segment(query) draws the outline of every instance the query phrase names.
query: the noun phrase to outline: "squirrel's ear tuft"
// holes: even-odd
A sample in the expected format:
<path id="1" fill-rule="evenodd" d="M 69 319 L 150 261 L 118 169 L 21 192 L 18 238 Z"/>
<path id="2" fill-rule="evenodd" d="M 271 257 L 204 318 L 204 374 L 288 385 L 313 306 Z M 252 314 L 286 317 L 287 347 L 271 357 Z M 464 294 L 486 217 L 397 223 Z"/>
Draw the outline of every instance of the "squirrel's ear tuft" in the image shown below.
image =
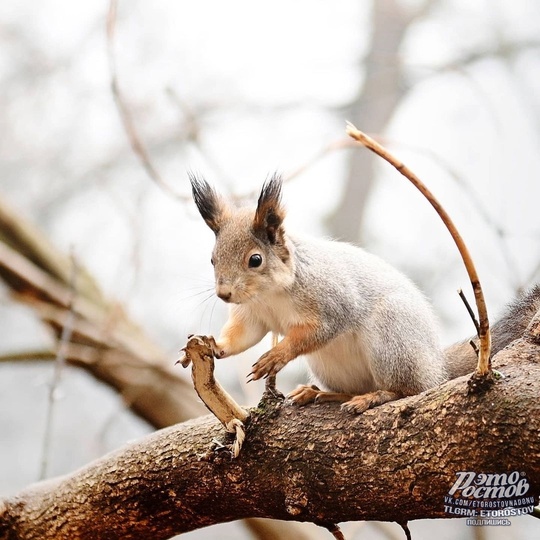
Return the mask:
<path id="1" fill-rule="evenodd" d="M 282 205 L 281 200 L 282 178 L 278 174 L 274 174 L 271 178 L 264 183 L 259 197 L 253 225 L 254 230 L 259 233 L 263 233 L 269 241 L 273 244 L 280 238 L 281 226 L 285 216 L 285 211 Z"/>
<path id="2" fill-rule="evenodd" d="M 202 177 L 188 171 L 189 180 L 191 184 L 193 199 L 203 219 L 212 230 L 217 235 L 228 212 L 227 206 L 221 198 L 211 186 Z"/>

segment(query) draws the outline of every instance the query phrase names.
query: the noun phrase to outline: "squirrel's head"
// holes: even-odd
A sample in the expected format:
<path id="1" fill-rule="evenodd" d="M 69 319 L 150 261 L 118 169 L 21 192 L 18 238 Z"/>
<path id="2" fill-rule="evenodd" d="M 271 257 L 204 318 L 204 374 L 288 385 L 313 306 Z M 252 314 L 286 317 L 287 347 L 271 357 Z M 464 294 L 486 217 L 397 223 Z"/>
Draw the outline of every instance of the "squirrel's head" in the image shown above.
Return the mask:
<path id="1" fill-rule="evenodd" d="M 293 279 L 293 271 L 290 247 L 286 239 L 283 223 L 285 212 L 281 202 L 282 179 L 275 174 L 263 185 L 258 201 L 256 209 L 235 208 L 226 203 L 204 179 L 190 175 L 193 197 L 201 216 L 216 235 L 216 242 L 212 253 L 217 295 L 226 302 L 242 304 L 268 293 L 277 292 L 287 287 Z"/>

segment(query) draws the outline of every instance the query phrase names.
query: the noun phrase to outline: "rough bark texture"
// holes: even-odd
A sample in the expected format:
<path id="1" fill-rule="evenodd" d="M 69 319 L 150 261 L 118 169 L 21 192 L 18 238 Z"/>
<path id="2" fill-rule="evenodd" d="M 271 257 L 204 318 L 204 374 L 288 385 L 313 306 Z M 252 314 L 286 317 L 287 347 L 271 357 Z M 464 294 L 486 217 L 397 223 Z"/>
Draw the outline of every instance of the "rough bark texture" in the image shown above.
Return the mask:
<path id="1" fill-rule="evenodd" d="M 11 498 L 0 502 L 0 539 L 163 539 L 200 527 L 246 517 L 269 517 L 287 520 L 310 521 L 323 525 L 353 520 L 404 521 L 423 518 L 445 518 L 443 503 L 458 471 L 497 472 L 524 471 L 531 486 L 528 496 L 540 495 L 540 412 L 538 402 L 540 371 L 540 319 L 538 315 L 525 336 L 497 355 L 495 364 L 506 376 L 483 394 L 468 395 L 466 376 L 422 394 L 390 403 L 355 417 L 343 412 L 333 403 L 300 408 L 283 403 L 266 403 L 253 411 L 242 454 L 233 461 L 227 452 L 209 453 L 213 437 L 225 438 L 223 427 L 210 416 L 159 431 L 103 458 L 70 475 L 33 486 Z"/>

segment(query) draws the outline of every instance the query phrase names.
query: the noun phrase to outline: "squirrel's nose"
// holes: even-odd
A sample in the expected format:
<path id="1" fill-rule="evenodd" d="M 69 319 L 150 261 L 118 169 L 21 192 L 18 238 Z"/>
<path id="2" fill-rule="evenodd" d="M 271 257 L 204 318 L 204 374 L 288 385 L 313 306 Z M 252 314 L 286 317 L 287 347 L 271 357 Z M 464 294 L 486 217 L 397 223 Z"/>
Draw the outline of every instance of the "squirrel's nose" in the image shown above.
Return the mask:
<path id="1" fill-rule="evenodd" d="M 232 293 L 231 289 L 227 286 L 220 286 L 217 290 L 217 296 L 226 302 L 227 302 L 231 299 Z"/>

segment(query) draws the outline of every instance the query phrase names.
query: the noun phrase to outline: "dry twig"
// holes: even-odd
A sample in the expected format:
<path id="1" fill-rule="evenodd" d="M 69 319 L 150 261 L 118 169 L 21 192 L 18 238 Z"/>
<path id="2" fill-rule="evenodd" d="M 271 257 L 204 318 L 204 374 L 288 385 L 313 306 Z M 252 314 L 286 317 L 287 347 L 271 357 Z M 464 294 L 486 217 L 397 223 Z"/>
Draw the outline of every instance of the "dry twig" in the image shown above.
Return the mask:
<path id="1" fill-rule="evenodd" d="M 478 311 L 480 349 L 476 371 L 476 375 L 484 377 L 491 372 L 491 338 L 487 310 L 483 293 L 476 269 L 467 246 L 461 236 L 447 212 L 426 186 L 410 169 L 396 158 L 385 148 L 353 125 L 348 122 L 347 127 L 347 134 L 384 159 L 394 167 L 404 176 L 419 190 L 435 209 L 450 233 L 459 251 L 471 281 Z"/>
<path id="2" fill-rule="evenodd" d="M 74 307 L 76 292 L 76 284 L 78 272 L 78 265 L 74 255 L 72 252 L 71 259 L 70 293 L 66 315 L 59 342 L 55 360 L 53 378 L 49 387 L 48 405 L 44 435 L 40 473 L 40 480 L 46 479 L 49 459 L 53 420 L 58 389 L 61 379 L 62 372 L 66 363 L 67 349 L 71 340 L 75 318 L 76 317 Z"/>
<path id="3" fill-rule="evenodd" d="M 479 324 L 473 311 L 462 289 L 460 289 L 462 288 L 458 289 L 458 295 L 459 295 L 467 310 L 476 329 L 477 334 L 479 334 Z"/>
<path id="4" fill-rule="evenodd" d="M 107 51 L 111 83 L 111 88 L 115 103 L 125 132 L 128 138 L 131 147 L 150 179 L 165 192 L 177 199 L 184 201 L 191 200 L 188 196 L 177 193 L 174 189 L 165 182 L 152 162 L 149 154 L 136 129 L 131 112 L 122 93 L 118 78 L 115 53 L 114 48 L 114 43 L 117 15 L 118 0 L 110 0 L 106 26 L 107 42 Z"/>

